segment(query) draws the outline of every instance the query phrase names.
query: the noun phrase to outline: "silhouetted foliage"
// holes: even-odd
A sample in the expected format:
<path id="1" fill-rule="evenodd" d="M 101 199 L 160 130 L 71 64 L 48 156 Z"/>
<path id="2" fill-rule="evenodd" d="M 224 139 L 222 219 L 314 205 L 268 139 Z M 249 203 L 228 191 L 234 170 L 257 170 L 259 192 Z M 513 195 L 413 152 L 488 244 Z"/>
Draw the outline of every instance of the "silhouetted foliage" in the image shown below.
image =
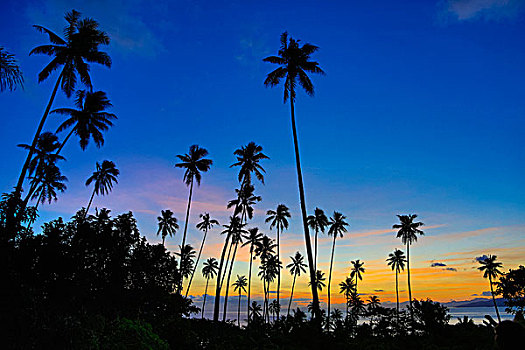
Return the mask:
<path id="1" fill-rule="evenodd" d="M 525 307 L 525 267 L 521 265 L 516 269 L 509 269 L 509 272 L 503 275 L 496 284 L 496 294 L 502 295 L 505 300 L 504 302 L 507 307 L 505 311 L 514 314 L 521 312 L 522 315 Z"/>

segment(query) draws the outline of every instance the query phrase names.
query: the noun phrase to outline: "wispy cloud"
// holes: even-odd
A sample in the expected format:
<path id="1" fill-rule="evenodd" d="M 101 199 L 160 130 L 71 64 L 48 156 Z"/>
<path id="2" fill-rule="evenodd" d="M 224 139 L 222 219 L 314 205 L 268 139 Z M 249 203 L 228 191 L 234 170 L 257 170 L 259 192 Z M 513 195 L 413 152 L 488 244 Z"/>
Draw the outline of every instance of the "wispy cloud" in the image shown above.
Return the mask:
<path id="1" fill-rule="evenodd" d="M 433 263 L 429 266 L 434 267 L 441 267 L 448 266 L 444 263 L 436 262 L 437 263 Z"/>
<path id="2" fill-rule="evenodd" d="M 446 11 L 447 15 L 459 21 L 480 19 L 487 20 L 499 20 L 514 17 L 520 12 L 523 7 L 524 0 L 449 0 L 446 4 Z"/>

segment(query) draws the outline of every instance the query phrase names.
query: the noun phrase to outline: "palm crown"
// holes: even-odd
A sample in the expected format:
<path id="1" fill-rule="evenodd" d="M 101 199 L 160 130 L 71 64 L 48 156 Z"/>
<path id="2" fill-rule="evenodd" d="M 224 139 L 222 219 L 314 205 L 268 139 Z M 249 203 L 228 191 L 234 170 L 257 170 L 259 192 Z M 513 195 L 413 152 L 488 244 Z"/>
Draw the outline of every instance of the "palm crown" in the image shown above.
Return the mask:
<path id="1" fill-rule="evenodd" d="M 237 280 L 234 282 L 233 282 L 232 286 L 234 286 L 234 291 L 239 291 L 239 293 L 244 292 L 246 292 L 247 280 L 247 279 L 244 275 L 242 276 L 237 275 Z"/>
<path id="2" fill-rule="evenodd" d="M 202 148 L 197 145 L 191 145 L 190 148 L 189 153 L 184 155 L 176 155 L 182 161 L 174 166 L 186 169 L 184 176 L 184 182 L 189 185 L 193 182 L 194 178 L 199 186 L 202 178 L 201 172 L 207 172 L 210 168 L 213 162 L 212 160 L 203 158 L 208 155 L 208 151 L 204 148 Z"/>
<path id="3" fill-rule="evenodd" d="M 169 236 L 171 237 L 176 231 L 179 227 L 177 220 L 173 215 L 174 214 L 170 209 L 160 211 L 162 215 L 157 217 L 158 223 L 159 229 L 158 227 L 157 235 L 161 234 L 164 242 L 165 237 Z"/>
<path id="4" fill-rule="evenodd" d="M 209 278 L 213 279 L 216 274 L 217 276 L 218 265 L 218 261 L 214 258 L 208 258 L 203 264 L 202 272 L 203 276 L 207 279 Z"/>
<path id="5" fill-rule="evenodd" d="M 43 176 L 43 169 L 50 165 L 54 165 L 57 160 L 64 160 L 64 157 L 54 153 L 60 146 L 60 144 L 56 135 L 50 132 L 43 132 L 39 137 L 35 148 L 34 155 L 31 160 L 28 167 L 29 175 L 36 173 L 37 176 Z M 20 144 L 17 146 L 29 150 L 31 146 L 24 144 Z"/>
<path id="6" fill-rule="evenodd" d="M 358 279 L 362 280 L 362 273 L 364 273 L 365 272 L 364 263 L 358 259 L 354 261 L 351 261 L 352 267 L 350 276 L 353 278 L 354 276 L 357 280 Z"/>
<path id="7" fill-rule="evenodd" d="M 261 241 L 263 237 L 263 235 L 259 230 L 257 227 L 255 227 L 253 228 L 248 229 L 248 234 L 245 234 L 244 237 L 245 241 L 242 245 L 243 247 L 247 245 L 250 245 L 250 252 L 256 251 L 255 250 L 257 246 Z"/>
<path id="8" fill-rule="evenodd" d="M 269 159 L 269 157 L 262 153 L 263 149 L 262 146 L 258 145 L 253 142 L 249 142 L 246 146 L 242 146 L 241 148 L 234 151 L 234 156 L 235 154 L 238 161 L 229 167 L 240 166 L 238 177 L 238 181 L 244 184 L 242 185 L 251 183 L 251 173 L 253 172 L 258 180 L 264 184 L 264 177 L 265 169 L 258 163 L 264 159 Z"/>
<path id="9" fill-rule="evenodd" d="M 237 194 L 237 198 L 229 201 L 227 205 L 227 209 L 235 206 L 234 215 L 237 215 L 242 212 L 246 214 L 249 219 L 253 219 L 253 212 L 254 210 L 253 205 L 262 200 L 262 196 L 257 196 L 253 193 L 255 189 L 253 185 L 247 184 L 238 189 L 234 190 Z"/>
<path id="10" fill-rule="evenodd" d="M 327 285 L 323 282 L 327 279 L 323 276 L 325 275 L 322 271 L 318 270 L 317 269 L 315 276 L 315 284 L 316 286 L 319 291 L 322 291 L 322 288 L 326 286 Z M 309 282 L 308 285 L 311 286 L 311 282 Z"/>
<path id="11" fill-rule="evenodd" d="M 97 195 L 101 194 L 104 195 L 109 193 L 112 189 L 114 183 L 118 183 L 117 177 L 120 173 L 113 161 L 104 160 L 101 164 L 97 162 L 96 165 L 96 170 L 87 180 L 85 184 L 88 186 L 94 181 L 95 186 L 94 191 Z"/>
<path id="12" fill-rule="evenodd" d="M 36 188 L 32 196 L 33 199 L 37 199 L 43 204 L 46 200 L 50 203 L 57 200 L 57 190 L 61 192 L 65 192 L 67 186 L 63 183 L 67 181 L 67 177 L 63 176 L 57 166 L 53 164 L 47 164 L 42 171 L 42 177 L 37 178 L 35 177 L 31 177 L 31 187 Z"/>
<path id="13" fill-rule="evenodd" d="M 483 277 L 485 278 L 489 278 L 493 280 L 498 277 L 497 276 L 502 274 L 502 272 L 498 268 L 502 268 L 502 263 L 497 261 L 497 256 L 495 255 L 490 255 L 484 259 L 478 261 L 481 266 L 477 268 L 484 273 Z"/>
<path id="14" fill-rule="evenodd" d="M 417 218 L 417 214 L 409 214 L 407 215 L 397 215 L 400 221 L 400 224 L 394 224 L 393 227 L 395 229 L 399 229 L 396 237 L 402 239 L 403 244 L 411 244 L 417 241 L 417 234 L 424 235 L 424 232 L 418 228 L 424 225 L 422 222 L 413 222 Z"/>
<path id="15" fill-rule="evenodd" d="M 210 214 L 208 213 L 203 213 L 205 214 L 200 214 L 199 216 L 202 220 L 202 221 L 196 224 L 196 228 L 202 231 L 207 231 L 213 227 L 213 225 L 219 225 L 219 223 L 217 220 L 213 219 L 210 218 Z"/>
<path id="16" fill-rule="evenodd" d="M 324 232 L 325 228 L 329 225 L 329 221 L 327 217 L 322 209 L 316 207 L 313 215 L 308 216 L 307 220 L 308 222 L 309 227 L 316 231 L 319 231 Z"/>
<path id="17" fill-rule="evenodd" d="M 347 232 L 346 226 L 350 225 L 345 221 L 346 217 L 342 213 L 336 212 L 334 210 L 333 216 L 330 220 L 330 227 L 328 231 L 328 235 L 336 237 L 338 236 L 343 237 L 343 233 Z"/>
<path id="18" fill-rule="evenodd" d="M 356 292 L 356 285 L 354 282 L 353 278 L 349 277 L 347 277 L 344 281 L 339 284 L 340 288 L 340 293 L 345 295 L 346 298 L 349 298 L 350 294 L 354 292 Z"/>
<path id="19" fill-rule="evenodd" d="M 17 86 L 23 86 L 24 79 L 16 60 L 14 56 L 8 52 L 2 47 L 0 47 L 0 91 L 10 90 L 11 91 L 15 90 Z"/>
<path id="20" fill-rule="evenodd" d="M 396 248 L 394 252 L 389 254 L 389 258 L 387 259 L 388 265 L 392 267 L 391 268 L 394 272 L 394 270 L 399 273 L 402 270 L 404 270 L 405 264 L 407 261 L 403 251 L 400 250 Z"/>
<path id="21" fill-rule="evenodd" d="M 270 229 L 275 227 L 282 232 L 283 230 L 288 228 L 289 225 L 288 220 L 291 216 L 289 212 L 289 208 L 283 204 L 279 204 L 275 210 L 268 210 L 266 214 L 269 216 L 265 220 L 266 223 L 270 223 Z"/>
<path id="22" fill-rule="evenodd" d="M 307 265 L 304 262 L 304 258 L 300 252 L 296 252 L 295 256 L 293 256 L 289 257 L 291 258 L 292 262 L 286 266 L 290 271 L 291 275 L 295 275 L 300 276 L 302 271 L 305 274 Z"/>

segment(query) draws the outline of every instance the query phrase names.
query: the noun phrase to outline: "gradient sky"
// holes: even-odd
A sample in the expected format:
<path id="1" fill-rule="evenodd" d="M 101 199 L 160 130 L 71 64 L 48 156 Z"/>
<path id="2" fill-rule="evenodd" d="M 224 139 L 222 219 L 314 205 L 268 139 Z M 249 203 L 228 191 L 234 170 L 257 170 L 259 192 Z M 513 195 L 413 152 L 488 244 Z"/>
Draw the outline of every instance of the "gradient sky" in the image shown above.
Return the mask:
<path id="1" fill-rule="evenodd" d="M 71 141 L 63 151 L 68 160 L 60 165 L 69 180 L 67 192 L 55 203 L 43 206 L 37 226 L 60 215 L 69 218 L 79 207 L 86 206 L 92 189 L 83 185 L 98 160 L 113 159 L 122 173 L 112 195 L 95 199 L 94 206 L 111 208 L 114 214 L 132 210 L 143 234 L 156 243 L 156 217 L 162 209 L 171 208 L 183 222 L 187 195 L 180 169 L 174 168 L 176 154 L 186 153 L 191 143 L 206 147 L 215 163 L 195 193 L 188 241 L 196 247 L 202 235 L 193 228 L 201 212 L 208 211 L 224 224 L 229 214 L 225 203 L 234 197 L 237 169 L 230 169 L 234 150 L 252 140 L 262 145 L 270 160 L 263 162 L 267 172 L 265 185 L 256 184 L 256 192 L 263 197 L 252 225 L 273 236 L 264 222 L 264 212 L 282 202 L 289 206 L 293 217 L 289 230 L 282 235 L 282 254 L 285 266 L 296 250 L 304 253 L 288 106 L 282 103 L 282 88 L 266 89 L 262 80 L 274 67 L 261 59 L 278 51 L 280 34 L 286 30 L 294 37 L 321 47 L 313 57 L 327 73 L 326 77 L 312 76 L 316 89 L 315 99 L 299 92 L 296 109 L 308 210 L 319 206 L 327 212 L 342 211 L 350 220 L 350 232 L 337 242 L 333 281 L 336 286 L 348 273 L 350 260 L 364 259 L 366 270 L 360 292 L 377 294 L 382 300 L 395 300 L 394 276 L 384 262 L 389 253 L 402 245 L 390 228 L 396 221 L 396 214 L 417 213 L 426 225 L 425 234 L 411 249 L 414 297 L 443 301 L 468 299 L 488 291 L 488 284 L 476 269 L 475 257 L 495 253 L 507 269 L 525 263 L 525 138 L 525 64 L 525 1 L 501 0 L 325 2 L 315 1 L 177 1 L 149 3 L 145 1 L 2 1 L 0 16 L 1 45 L 17 56 L 26 79 L 25 90 L 0 94 L 0 143 L 3 160 L 0 164 L 0 191 L 5 192 L 14 186 L 25 155 L 15 144 L 30 142 L 57 76 L 39 85 L 35 77 L 49 60 L 46 56 L 27 56 L 32 48 L 48 41 L 30 26 L 37 23 L 59 32 L 64 25 L 63 14 L 73 8 L 99 21 L 113 40 L 107 50 L 114 61 L 111 69 L 92 66 L 94 89 L 107 91 L 119 119 L 106 135 L 106 145 L 100 150 L 91 145 L 83 152 Z M 219 256 L 222 239 L 214 228 L 203 256 Z M 321 238 L 320 269 L 329 272 L 330 238 Z M 242 250 L 233 274 L 247 274 L 247 252 Z M 298 280 L 296 297 L 308 298 L 307 278 Z M 190 294 L 203 294 L 204 280 L 198 278 Z M 44 129 L 54 131 L 61 119 L 52 115 Z M 71 106 L 71 102 L 60 93 L 53 107 Z M 283 298 L 287 295 L 292 279 L 283 272 Z M 178 234 L 166 244 L 173 250 L 182 238 Z M 406 300 L 405 274 L 401 276 L 402 300 Z M 335 303 L 342 301 L 334 286 Z M 262 293 L 257 281 L 255 293 Z"/>

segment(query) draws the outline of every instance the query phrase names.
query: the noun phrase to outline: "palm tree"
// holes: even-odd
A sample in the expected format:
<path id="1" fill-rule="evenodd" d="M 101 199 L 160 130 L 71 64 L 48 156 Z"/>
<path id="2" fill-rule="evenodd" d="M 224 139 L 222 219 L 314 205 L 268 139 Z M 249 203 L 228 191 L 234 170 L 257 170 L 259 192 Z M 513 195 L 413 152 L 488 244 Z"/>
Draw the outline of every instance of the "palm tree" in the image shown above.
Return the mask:
<path id="1" fill-rule="evenodd" d="M 277 230 L 277 259 L 280 260 L 280 234 L 286 229 L 288 229 L 289 225 L 288 220 L 291 216 L 289 210 L 287 206 L 283 204 L 279 204 L 275 210 L 268 210 L 266 214 L 267 216 L 265 222 L 270 224 L 270 231 L 275 226 Z M 277 304 L 280 300 L 280 271 L 279 269 L 277 279 L 278 277 L 277 292 Z"/>
<path id="2" fill-rule="evenodd" d="M 494 305 L 498 319 L 498 322 L 501 323 L 501 320 L 498 308 L 495 300 L 493 288 L 493 280 L 497 278 L 497 277 L 503 273 L 498 269 L 502 268 L 502 263 L 497 260 L 497 255 L 490 255 L 484 259 L 478 260 L 478 261 L 481 266 L 477 268 L 484 273 L 483 277 L 489 279 L 490 289 L 491 287 L 491 293 Z"/>
<path id="3" fill-rule="evenodd" d="M 346 226 L 350 225 L 345 221 L 346 217 L 342 213 L 334 211 L 333 215 L 330 219 L 330 226 L 327 233 L 329 236 L 333 236 L 333 242 L 331 256 L 329 275 L 328 286 L 328 294 L 327 292 L 328 301 L 327 324 L 330 325 L 330 318 L 331 296 L 331 289 L 330 291 L 331 284 L 331 280 L 333 264 L 333 260 L 335 249 L 336 239 L 338 235 L 342 238 L 344 233 L 347 232 Z"/>
<path id="4" fill-rule="evenodd" d="M 168 210 L 161 210 L 161 216 L 157 217 L 158 222 L 158 226 L 157 237 L 160 233 L 162 237 L 162 245 L 165 246 L 165 238 L 169 235 L 171 238 L 175 233 L 178 228 L 179 230 L 179 226 L 176 218 L 173 215 L 175 214 L 171 210 L 167 209 Z"/>
<path id="5" fill-rule="evenodd" d="M 194 260 L 196 253 L 193 247 L 189 243 L 183 247 L 179 246 L 180 253 L 174 253 L 180 257 L 180 267 L 181 279 L 188 278 L 193 270 L 194 264 Z"/>
<path id="6" fill-rule="evenodd" d="M 22 73 L 15 58 L 13 54 L 11 54 L 2 47 L 0 47 L 0 91 L 10 90 L 14 91 L 18 85 L 23 88 L 23 83 L 24 81 Z"/>
<path id="7" fill-rule="evenodd" d="M 286 31 L 280 37 L 281 46 L 277 56 L 270 56 L 263 59 L 263 61 L 279 65 L 279 67 L 268 74 L 264 82 L 265 86 L 273 87 L 279 84 L 284 78 L 284 102 L 290 99 L 292 129 L 296 162 L 301 209 L 306 248 L 310 273 L 310 277 L 314 315 L 319 320 L 320 314 L 318 294 L 314 284 L 316 274 L 313 261 L 313 257 L 307 221 L 306 205 L 299 152 L 298 138 L 296 128 L 294 105 L 296 94 L 296 87 L 297 83 L 304 88 L 307 94 L 313 96 L 314 92 L 313 85 L 306 72 L 312 73 L 325 74 L 316 61 L 309 61 L 311 55 L 318 50 L 319 47 L 306 43 L 300 47 L 299 42 L 288 36 Z"/>
<path id="8" fill-rule="evenodd" d="M 188 221 L 190 213 L 190 210 L 194 181 L 196 181 L 198 186 L 200 186 L 202 176 L 200 172 L 207 172 L 210 168 L 213 162 L 212 160 L 204 158 L 208 155 L 208 151 L 204 148 L 202 148 L 197 145 L 191 145 L 189 151 L 189 153 L 184 155 L 176 155 L 182 161 L 174 166 L 176 167 L 186 169 L 183 179 L 186 185 L 190 187 L 183 236 L 182 243 L 182 247 L 185 247 Z M 179 294 L 182 287 L 182 282 L 179 287 Z"/>
<path id="9" fill-rule="evenodd" d="M 112 191 L 113 183 L 118 183 L 117 178 L 120 172 L 115 166 L 114 162 L 107 160 L 103 160 L 102 164 L 96 163 L 96 169 L 93 173 L 87 180 L 85 184 L 87 187 L 94 181 L 94 188 L 89 202 L 83 217 L 85 218 L 88 212 L 95 194 L 102 195 L 108 194 Z"/>
<path id="10" fill-rule="evenodd" d="M 249 266 L 248 289 L 248 299 L 247 304 L 249 307 L 250 303 L 251 282 L 252 266 L 253 261 L 255 258 L 253 255 L 256 247 L 262 239 L 263 235 L 256 226 L 255 228 L 248 229 L 248 234 L 244 236 L 245 241 L 242 245 L 242 247 L 249 245 L 250 247 L 250 262 Z M 249 325 L 250 319 L 250 309 L 248 306 L 248 311 L 247 320 Z"/>
<path id="11" fill-rule="evenodd" d="M 403 244 L 406 244 L 407 250 L 407 269 L 408 281 L 409 297 L 410 313 L 412 322 L 413 324 L 412 297 L 411 291 L 410 272 L 410 261 L 409 248 L 412 243 L 417 241 L 417 234 L 424 235 L 423 231 L 418 228 L 421 227 L 425 224 L 421 222 L 413 222 L 417 218 L 417 214 L 409 214 L 407 215 L 397 215 L 401 223 L 393 225 L 393 229 L 399 229 L 397 233 L 397 238 L 401 238 Z"/>
<path id="12" fill-rule="evenodd" d="M 240 189 L 236 189 L 237 198 L 229 201 L 227 205 L 228 209 L 235 206 L 234 211 L 234 217 L 241 213 L 241 221 L 245 223 L 247 218 L 252 219 L 254 210 L 253 205 L 262 200 L 262 197 L 254 195 L 255 187 L 251 184 L 244 184 Z"/>
<path id="13" fill-rule="evenodd" d="M 364 262 L 362 262 L 358 259 L 354 261 L 351 261 L 352 266 L 350 274 L 350 277 L 353 278 L 355 277 L 356 290 L 357 292 L 358 284 L 358 280 L 362 280 L 362 274 L 365 273 Z"/>
<path id="14" fill-rule="evenodd" d="M 307 221 L 308 224 L 311 229 L 315 230 L 314 249 L 314 268 L 317 269 L 318 234 L 320 232 L 324 233 L 325 229 L 329 224 L 328 219 L 323 210 L 316 207 L 314 211 L 314 215 L 308 216 Z"/>
<path id="15" fill-rule="evenodd" d="M 351 293 L 349 301 L 351 309 L 353 316 L 357 319 L 359 315 L 361 315 L 366 311 L 364 303 L 357 292 L 357 291 Z"/>
<path id="16" fill-rule="evenodd" d="M 63 67 L 55 85 L 32 142 L 29 152 L 22 169 L 15 191 L 20 194 L 27 170 L 38 139 L 48 115 L 59 87 L 63 90 L 67 97 L 71 96 L 75 88 L 78 75 L 85 86 L 92 90 L 91 78 L 89 74 L 90 68 L 89 63 L 97 63 L 107 67 L 111 67 L 111 60 L 108 54 L 99 50 L 99 45 L 108 45 L 110 40 L 106 33 L 98 29 L 99 23 L 89 18 L 80 19 L 81 13 L 74 10 L 66 13 L 65 18 L 68 24 L 64 30 L 65 40 L 50 30 L 40 25 L 33 25 L 40 32 L 48 35 L 51 44 L 38 46 L 31 51 L 29 55 L 38 54 L 43 54 L 53 57 L 51 61 L 39 74 L 38 78 L 39 82 L 46 80 L 52 72 Z"/>
<path id="17" fill-rule="evenodd" d="M 407 261 L 404 253 L 396 248 L 393 253 L 389 253 L 389 257 L 387 260 L 389 267 L 390 265 L 393 272 L 395 269 L 396 283 L 396 308 L 398 317 L 399 319 L 399 299 L 398 278 L 398 274 L 402 271 L 404 271 L 405 264 Z"/>
<path id="18" fill-rule="evenodd" d="M 295 255 L 290 257 L 292 261 L 292 262 L 286 266 L 290 271 L 291 275 L 293 275 L 293 281 L 289 303 L 287 311 L 287 316 L 289 316 L 290 309 L 293 298 L 294 289 L 296 280 L 296 277 L 301 275 L 301 272 L 305 273 L 307 265 L 304 262 L 304 258 L 298 250 Z"/>
<path id="19" fill-rule="evenodd" d="M 104 143 L 103 131 L 107 131 L 113 125 L 112 120 L 117 118 L 115 114 L 105 112 L 105 109 L 112 106 L 105 92 L 101 91 L 91 92 L 79 89 L 76 93 L 75 105 L 78 109 L 68 108 L 59 108 L 50 112 L 70 117 L 57 128 L 57 133 L 65 130 L 71 128 L 57 152 L 58 155 L 71 136 L 74 132 L 79 138 L 79 143 L 82 150 L 86 149 L 89 143 L 90 137 L 99 149 Z"/>
<path id="20" fill-rule="evenodd" d="M 256 316 L 257 318 L 261 317 L 262 307 L 255 301 L 253 301 L 251 305 L 249 307 L 250 314 L 255 318 Z"/>
<path id="21" fill-rule="evenodd" d="M 279 316 L 281 307 L 279 303 L 275 298 L 269 305 L 269 312 L 272 316 L 273 317 L 273 321 L 275 322 L 275 318 L 279 319 Z"/>
<path id="22" fill-rule="evenodd" d="M 368 305 L 369 312 L 373 312 L 374 311 L 379 307 L 381 306 L 381 304 L 380 300 L 376 295 L 372 295 L 367 301 L 368 301 Z"/>
<path id="23" fill-rule="evenodd" d="M 206 300 L 209 281 L 210 277 L 212 280 L 216 274 L 217 276 L 218 265 L 218 261 L 214 258 L 208 258 L 203 264 L 202 273 L 204 278 L 206 278 L 206 284 L 202 309 L 201 318 L 203 318 Z"/>
<path id="24" fill-rule="evenodd" d="M 210 213 L 205 213 L 198 216 L 203 220 L 201 222 L 197 223 L 196 228 L 204 232 L 203 240 L 202 241 L 197 258 L 196 263 L 191 275 L 187 288 L 185 297 L 189 292 L 194 275 L 196 270 L 198 266 L 201 255 L 208 231 L 209 229 L 213 228 L 213 225 L 219 225 L 218 221 L 210 218 Z"/>
<path id="25" fill-rule="evenodd" d="M 323 276 L 325 275 L 322 271 L 318 270 L 317 269 L 315 276 L 314 283 L 313 281 L 315 287 L 320 291 L 322 291 L 323 287 L 324 287 L 327 285 L 323 282 L 327 279 Z M 308 284 L 310 287 L 312 282 L 311 281 Z"/>
<path id="26" fill-rule="evenodd" d="M 282 267 L 282 263 L 279 261 L 275 255 L 270 254 L 267 258 L 263 259 L 261 258 L 260 272 L 258 274 L 263 282 L 263 288 L 265 297 L 264 301 L 265 309 L 265 314 L 269 323 L 269 310 L 268 303 L 270 283 L 274 281 L 280 268 Z"/>
<path id="27" fill-rule="evenodd" d="M 67 186 L 63 183 L 67 181 L 67 177 L 63 176 L 57 166 L 53 164 L 49 164 L 41 171 L 43 172 L 42 177 L 37 178 L 35 177 L 30 178 L 31 180 L 31 187 L 35 189 L 32 198 L 37 199 L 36 208 L 38 208 L 39 203 L 44 204 L 47 200 L 49 204 L 50 203 L 57 200 L 57 195 L 56 191 L 64 192 Z"/>
<path id="28" fill-rule="evenodd" d="M 240 326 L 240 310 L 241 298 L 241 294 L 243 291 L 246 292 L 247 280 L 245 276 L 241 276 L 237 275 L 237 280 L 232 284 L 234 287 L 234 291 L 238 291 L 239 293 L 238 308 L 238 319 L 237 317 L 238 323 L 239 328 Z"/>
<path id="29" fill-rule="evenodd" d="M 356 285 L 351 277 L 347 277 L 344 281 L 339 284 L 340 288 L 340 293 L 344 295 L 346 300 L 346 317 L 348 317 L 349 313 L 348 309 L 350 296 L 352 293 L 356 292 Z"/>

